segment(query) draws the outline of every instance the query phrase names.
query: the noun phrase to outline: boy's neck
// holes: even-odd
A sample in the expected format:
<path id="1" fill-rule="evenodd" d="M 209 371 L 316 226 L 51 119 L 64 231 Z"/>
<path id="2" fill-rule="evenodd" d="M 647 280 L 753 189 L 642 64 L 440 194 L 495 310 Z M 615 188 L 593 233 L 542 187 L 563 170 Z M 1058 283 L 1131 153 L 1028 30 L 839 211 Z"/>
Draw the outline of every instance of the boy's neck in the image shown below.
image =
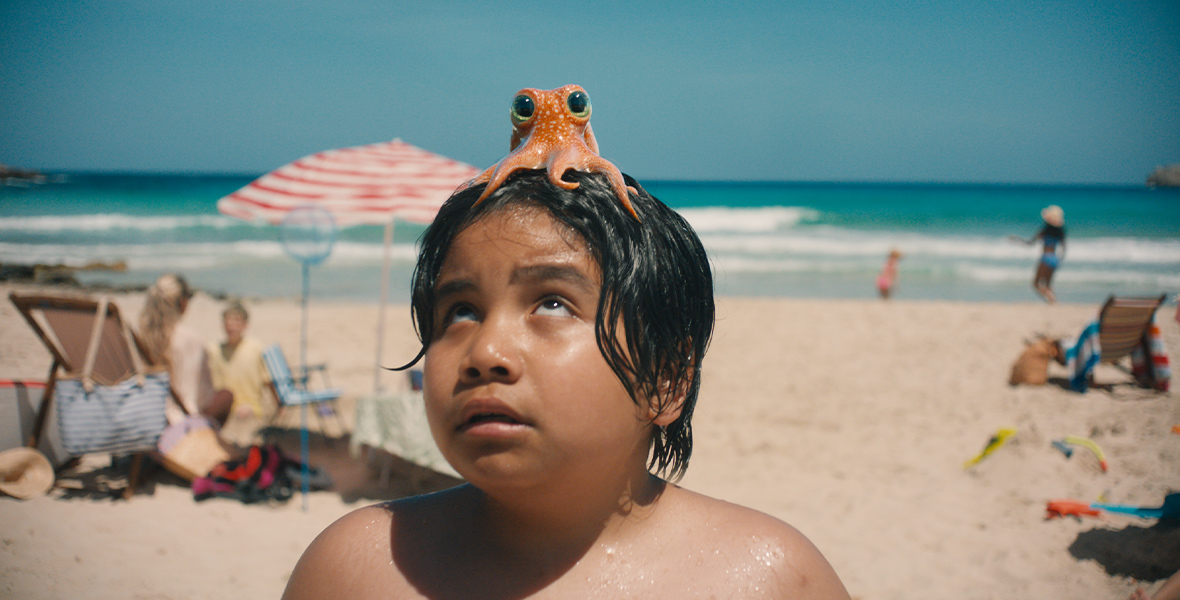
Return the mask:
<path id="1" fill-rule="evenodd" d="M 518 497 L 499 499 L 482 493 L 481 509 L 476 518 L 490 541 L 502 551 L 526 560 L 542 558 L 558 562 L 575 561 L 595 544 L 607 544 L 627 535 L 631 521 L 640 519 L 652 511 L 667 483 L 643 470 L 619 489 L 577 495 L 561 494 L 533 494 L 525 500 Z"/>
<path id="2" fill-rule="evenodd" d="M 235 339 L 228 340 L 221 345 L 222 354 L 225 360 L 229 360 L 233 355 L 239 345 L 240 345 L 242 339 L 240 336 Z"/>

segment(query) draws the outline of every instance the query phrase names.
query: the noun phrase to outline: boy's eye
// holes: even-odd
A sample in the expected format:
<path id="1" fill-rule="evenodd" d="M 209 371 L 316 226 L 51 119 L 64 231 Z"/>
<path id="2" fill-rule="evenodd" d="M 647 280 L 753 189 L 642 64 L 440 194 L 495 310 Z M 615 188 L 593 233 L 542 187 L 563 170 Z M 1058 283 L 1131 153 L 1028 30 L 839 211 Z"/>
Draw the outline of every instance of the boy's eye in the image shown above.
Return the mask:
<path id="1" fill-rule="evenodd" d="M 568 317 L 573 315 L 570 310 L 562 300 L 555 298 L 548 298 L 541 302 L 536 311 L 537 315 L 548 316 Z"/>
<path id="2" fill-rule="evenodd" d="M 477 317 L 474 310 L 471 306 L 460 304 L 450 309 L 445 320 L 445 325 L 448 325 L 464 321 L 474 321 Z"/>

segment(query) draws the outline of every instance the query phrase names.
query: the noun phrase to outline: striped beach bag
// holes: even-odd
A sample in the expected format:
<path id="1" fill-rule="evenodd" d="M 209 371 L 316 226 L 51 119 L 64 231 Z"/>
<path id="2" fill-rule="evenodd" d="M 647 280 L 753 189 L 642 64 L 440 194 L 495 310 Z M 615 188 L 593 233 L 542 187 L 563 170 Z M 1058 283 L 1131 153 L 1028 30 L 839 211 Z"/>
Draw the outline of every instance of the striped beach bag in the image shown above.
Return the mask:
<path id="1" fill-rule="evenodd" d="M 82 372 L 58 378 L 54 385 L 53 400 L 56 404 L 62 446 L 69 454 L 78 455 L 94 452 L 107 452 L 121 454 L 154 449 L 159 438 L 166 425 L 165 405 L 171 393 L 169 373 L 165 370 L 148 371 L 137 351 L 129 330 L 124 323 L 122 332 L 130 348 L 135 373 L 114 385 L 105 385 L 92 380 L 92 375 L 98 347 L 99 326 L 94 327 Z M 103 300 L 98 315 L 105 315 L 107 300 Z"/>

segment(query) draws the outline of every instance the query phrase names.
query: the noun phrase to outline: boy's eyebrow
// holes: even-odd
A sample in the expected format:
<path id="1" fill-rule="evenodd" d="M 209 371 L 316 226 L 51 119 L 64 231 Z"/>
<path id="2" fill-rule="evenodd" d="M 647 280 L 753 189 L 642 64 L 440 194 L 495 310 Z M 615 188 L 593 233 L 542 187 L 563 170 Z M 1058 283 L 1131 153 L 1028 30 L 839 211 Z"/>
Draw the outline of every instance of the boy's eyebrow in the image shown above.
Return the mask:
<path id="1" fill-rule="evenodd" d="M 474 281 L 467 279 L 456 279 L 446 282 L 436 287 L 434 296 L 437 298 L 442 298 L 454 294 L 458 294 L 476 287 Z"/>
<path id="2" fill-rule="evenodd" d="M 526 283 L 535 283 L 550 280 L 559 280 L 571 283 L 587 291 L 597 291 L 597 284 L 589 279 L 581 270 L 571 266 L 555 265 L 536 265 L 523 267 L 514 270 L 510 276 L 509 282 L 513 284 Z M 467 278 L 458 278 L 443 283 L 437 286 L 434 294 L 436 299 L 473 290 L 477 287 L 474 280 Z"/>
<path id="3" fill-rule="evenodd" d="M 559 280 L 568 282 L 588 291 L 595 291 L 598 287 L 581 270 L 571 266 L 557 265 L 537 265 L 522 267 L 513 271 L 509 279 L 509 283 L 535 283 L 550 280 Z"/>

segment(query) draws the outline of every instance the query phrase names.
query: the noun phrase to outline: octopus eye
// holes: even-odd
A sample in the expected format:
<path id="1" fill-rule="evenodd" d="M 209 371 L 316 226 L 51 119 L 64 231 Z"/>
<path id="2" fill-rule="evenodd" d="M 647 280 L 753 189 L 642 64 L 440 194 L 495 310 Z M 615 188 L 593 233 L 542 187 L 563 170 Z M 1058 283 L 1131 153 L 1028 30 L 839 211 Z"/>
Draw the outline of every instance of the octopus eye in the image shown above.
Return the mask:
<path id="1" fill-rule="evenodd" d="M 567 98 L 567 104 L 570 111 L 575 117 L 582 118 L 590 117 L 591 109 L 590 99 L 586 93 L 582 91 L 573 91 Z"/>
<path id="2" fill-rule="evenodd" d="M 516 96 L 511 105 L 510 115 L 513 122 L 519 124 L 528 121 L 533 115 L 535 111 L 535 104 L 532 98 L 526 95 L 522 94 Z"/>

